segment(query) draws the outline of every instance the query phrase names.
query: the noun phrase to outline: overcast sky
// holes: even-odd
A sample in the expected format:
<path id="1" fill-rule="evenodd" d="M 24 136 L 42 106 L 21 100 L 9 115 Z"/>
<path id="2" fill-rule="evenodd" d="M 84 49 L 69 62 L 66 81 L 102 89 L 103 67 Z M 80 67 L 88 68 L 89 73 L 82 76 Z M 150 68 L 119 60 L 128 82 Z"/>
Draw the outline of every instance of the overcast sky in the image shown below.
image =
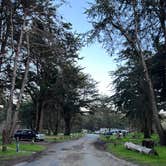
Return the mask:
<path id="1" fill-rule="evenodd" d="M 112 58 L 105 53 L 105 51 L 99 43 L 95 43 L 81 49 L 80 54 L 81 57 L 84 57 L 84 59 L 80 61 L 80 66 L 85 67 L 84 71 L 87 73 L 91 74 L 92 78 L 93 78 L 98 82 L 99 82 L 98 88 L 100 93 L 110 95 L 108 94 L 111 94 L 110 89 L 112 88 L 107 86 L 111 83 L 111 79 L 109 76 L 108 72 L 114 70 L 116 65 L 113 62 Z M 86 0 L 68 0 L 68 3 L 64 5 L 59 9 L 59 13 L 63 16 L 65 21 L 70 22 L 72 23 L 73 27 L 74 30 L 79 33 L 83 33 L 91 29 L 91 24 L 89 24 L 85 14 L 84 13 L 86 7 L 87 9 L 88 5 L 88 4 Z M 91 2 L 94 0 L 88 0 L 88 2 L 91 1 Z"/>

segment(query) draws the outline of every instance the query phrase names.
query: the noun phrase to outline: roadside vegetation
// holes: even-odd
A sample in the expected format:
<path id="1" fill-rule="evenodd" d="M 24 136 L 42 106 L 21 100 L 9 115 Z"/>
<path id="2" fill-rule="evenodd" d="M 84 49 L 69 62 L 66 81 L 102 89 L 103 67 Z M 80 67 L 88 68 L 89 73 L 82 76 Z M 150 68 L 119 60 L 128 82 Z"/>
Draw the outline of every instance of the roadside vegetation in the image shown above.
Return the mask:
<path id="1" fill-rule="evenodd" d="M 19 141 L 19 150 L 20 151 L 16 152 L 16 142 L 14 141 L 10 144 L 7 145 L 7 151 L 3 152 L 0 150 L 0 161 L 3 160 L 8 160 L 13 159 L 19 157 L 31 156 L 32 155 L 42 151 L 45 150 L 50 143 L 55 143 L 68 141 L 77 139 L 81 138 L 84 134 L 80 133 L 73 133 L 69 136 L 68 136 L 61 134 L 48 136 L 48 135 L 46 136 L 45 141 L 38 142 L 24 141 Z M 0 143 L 2 143 L 2 139 L 0 136 Z M 0 146 L 0 148 L 1 150 L 2 146 Z"/>
<path id="2" fill-rule="evenodd" d="M 99 138 L 103 141 L 106 142 L 106 150 L 111 153 L 120 158 L 137 163 L 142 165 L 151 166 L 165 166 L 166 160 L 166 147 L 164 146 L 160 146 L 159 143 L 159 139 L 157 135 L 155 134 L 152 135 L 151 140 L 153 140 L 155 142 L 155 146 L 154 148 L 158 155 L 150 155 L 139 153 L 134 151 L 128 150 L 124 147 L 124 143 L 127 142 L 132 142 L 136 144 L 141 144 L 144 139 L 143 134 L 141 133 L 131 133 L 122 138 L 116 138 L 118 137 L 114 135 L 112 136 L 103 136 L 103 135 Z"/>
<path id="3" fill-rule="evenodd" d="M 81 138 L 84 134 L 80 133 L 71 133 L 69 136 L 61 134 L 58 135 L 46 136 L 46 141 L 51 142 L 62 142 L 66 141 L 73 140 Z"/>
<path id="4" fill-rule="evenodd" d="M 12 143 L 7 145 L 7 151 L 3 152 L 4 151 L 0 150 L 0 161 L 3 160 L 8 160 L 18 157 L 29 156 L 36 153 L 36 152 L 40 152 L 44 150 L 45 148 L 46 150 L 46 146 L 41 145 L 33 143 L 29 141 L 28 142 L 20 141 L 19 144 L 19 150 L 20 151 L 16 152 L 16 142 L 14 141 L 12 141 Z M 2 138 L 0 135 L 0 144 L 2 144 Z M 2 149 L 2 146 L 0 146 L 0 149 Z"/>
<path id="5" fill-rule="evenodd" d="M 4 152 L 0 151 L 0 161 L 3 160 L 8 160 L 13 159 L 18 157 L 29 156 L 38 152 L 39 152 L 43 151 L 46 147 L 42 145 L 34 144 L 29 142 L 29 143 L 20 142 L 19 145 L 19 152 L 16 152 L 16 144 L 14 143 L 7 145 L 7 151 Z"/>

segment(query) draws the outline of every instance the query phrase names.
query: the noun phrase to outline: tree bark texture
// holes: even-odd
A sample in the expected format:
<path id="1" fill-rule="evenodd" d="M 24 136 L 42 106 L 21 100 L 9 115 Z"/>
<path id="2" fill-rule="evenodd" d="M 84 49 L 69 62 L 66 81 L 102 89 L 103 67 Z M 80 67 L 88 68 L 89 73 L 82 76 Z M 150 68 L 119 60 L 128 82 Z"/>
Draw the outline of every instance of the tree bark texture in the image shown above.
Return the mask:
<path id="1" fill-rule="evenodd" d="M 40 118 L 41 114 L 41 109 L 39 100 L 37 101 L 36 102 L 36 121 L 35 119 L 36 123 L 35 121 L 35 127 L 36 131 L 39 131 Z"/>
<path id="2" fill-rule="evenodd" d="M 14 92 L 16 81 L 17 72 L 18 64 L 19 55 L 23 39 L 24 32 L 25 26 L 25 21 L 26 17 L 24 16 L 23 24 L 21 29 L 20 36 L 19 40 L 18 45 L 15 52 L 14 63 L 12 78 L 11 88 L 10 93 L 9 102 L 7 111 L 6 124 L 5 128 L 6 132 L 6 136 L 9 143 L 10 143 L 11 140 L 10 135 L 10 131 L 12 127 L 11 125 L 12 119 L 12 114 L 13 100 Z M 13 24 L 11 23 L 11 36 L 13 36 Z M 12 44 L 13 42 L 13 37 L 12 39 Z M 12 23 L 13 21 L 11 20 Z"/>
<path id="3" fill-rule="evenodd" d="M 28 76 L 29 69 L 30 59 L 30 50 L 29 39 L 29 35 L 28 33 L 26 34 L 27 38 L 27 57 L 24 76 L 22 83 L 22 86 L 21 87 L 19 96 L 16 106 L 16 111 L 14 112 L 14 116 L 12 120 L 12 126 L 10 132 L 10 137 L 13 136 L 14 132 L 15 129 L 17 124 L 19 111 L 17 110 L 19 110 L 23 95 L 24 91 Z"/>
<path id="4" fill-rule="evenodd" d="M 3 64 L 3 59 L 6 53 L 6 47 L 10 31 L 10 25 L 11 27 L 10 23 L 11 25 L 10 21 L 10 17 L 12 18 L 12 12 L 11 12 L 11 16 L 10 16 L 6 14 L 4 13 L 9 12 L 10 9 L 11 11 L 10 7 L 9 7 L 8 11 L 5 10 L 6 5 L 5 4 L 5 0 L 2 0 L 0 6 L 1 4 L 1 9 L 0 14 L 1 18 L 0 19 L 0 31 L 1 41 L 0 56 L 0 71 L 1 73 L 2 62 Z M 4 14 L 5 16 L 5 21 L 6 21 L 5 25 L 3 25 L 4 23 Z M 6 26 L 6 29 L 3 27 Z"/>
<path id="5" fill-rule="evenodd" d="M 5 129 L 3 129 L 2 134 L 2 150 L 3 152 L 7 151 L 7 135 L 5 134 L 7 134 Z"/>
<path id="6" fill-rule="evenodd" d="M 160 144 L 162 145 L 166 145 L 166 133 L 162 127 L 161 124 L 158 113 L 157 105 L 156 101 L 153 87 L 152 82 L 149 75 L 146 63 L 145 64 L 145 60 L 143 56 L 142 52 L 140 52 L 140 58 L 144 73 L 144 77 L 147 84 L 148 90 L 149 91 L 148 96 L 151 104 L 153 116 L 153 118 L 157 132 L 158 132 L 160 140 Z"/>
<path id="7" fill-rule="evenodd" d="M 65 126 L 65 130 L 64 135 L 70 135 L 71 131 L 71 117 L 70 113 L 64 113 L 67 115 L 64 115 Z"/>
<path id="8" fill-rule="evenodd" d="M 151 105 L 151 109 L 153 116 L 153 118 L 155 125 L 157 131 L 160 139 L 160 144 L 162 145 L 166 145 L 166 133 L 162 127 L 161 124 L 158 113 L 157 105 L 153 86 L 152 81 L 149 74 L 147 66 L 145 60 L 141 45 L 138 36 L 138 14 L 136 10 L 136 1 L 133 1 L 133 7 L 135 23 L 135 42 L 131 41 L 135 47 L 136 50 L 140 60 L 140 64 L 141 64 L 143 70 L 143 74 L 145 81 L 147 85 L 148 91 L 148 97 Z"/>
<path id="9" fill-rule="evenodd" d="M 147 117 L 146 115 L 144 122 L 145 120 L 144 124 L 145 123 L 143 127 L 144 138 L 151 138 L 151 130 L 152 126 L 151 128 L 151 123 L 150 123 L 148 118 Z"/>
<path id="10" fill-rule="evenodd" d="M 43 102 L 41 108 L 40 116 L 39 119 L 40 119 L 39 122 L 39 130 L 37 130 L 41 132 L 43 128 L 43 120 L 44 112 L 45 102 Z"/>

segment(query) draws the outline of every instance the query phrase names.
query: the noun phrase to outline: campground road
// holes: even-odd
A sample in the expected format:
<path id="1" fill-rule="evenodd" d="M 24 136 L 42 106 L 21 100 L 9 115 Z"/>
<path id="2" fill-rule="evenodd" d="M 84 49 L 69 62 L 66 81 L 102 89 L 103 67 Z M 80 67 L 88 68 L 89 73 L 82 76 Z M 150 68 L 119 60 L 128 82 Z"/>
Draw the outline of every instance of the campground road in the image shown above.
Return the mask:
<path id="1" fill-rule="evenodd" d="M 93 143 L 97 140 L 98 136 L 93 134 L 89 134 L 84 137 L 78 140 L 71 141 L 62 143 L 53 144 L 48 150 L 41 154 L 41 156 L 32 161 L 28 162 L 25 162 L 14 165 L 15 166 L 136 166 L 136 165 L 123 160 L 117 158 L 111 154 L 110 153 L 98 150 L 94 147 Z"/>

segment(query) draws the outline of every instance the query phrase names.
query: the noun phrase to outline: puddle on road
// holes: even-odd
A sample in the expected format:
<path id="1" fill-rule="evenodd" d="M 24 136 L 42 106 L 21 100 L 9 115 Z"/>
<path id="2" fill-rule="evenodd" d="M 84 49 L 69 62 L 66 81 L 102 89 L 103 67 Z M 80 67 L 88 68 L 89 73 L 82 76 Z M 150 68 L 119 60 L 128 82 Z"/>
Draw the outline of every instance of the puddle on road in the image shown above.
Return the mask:
<path id="1" fill-rule="evenodd" d="M 56 153 L 56 151 L 54 150 L 51 150 L 47 152 L 51 153 Z"/>
<path id="2" fill-rule="evenodd" d="M 73 150 L 70 148 L 63 148 L 60 150 L 65 151 Z"/>
<path id="3" fill-rule="evenodd" d="M 65 166 L 70 165 L 71 166 L 72 165 L 73 166 L 73 163 L 75 165 L 79 165 L 77 166 L 81 165 L 77 163 L 81 163 L 83 158 L 83 155 L 82 155 L 78 153 L 72 153 L 74 152 L 68 154 L 64 157 L 63 162 L 65 164 L 67 165 Z"/>
<path id="4" fill-rule="evenodd" d="M 74 145 L 76 146 L 72 146 L 72 150 L 82 150 L 84 146 L 82 145 Z"/>

